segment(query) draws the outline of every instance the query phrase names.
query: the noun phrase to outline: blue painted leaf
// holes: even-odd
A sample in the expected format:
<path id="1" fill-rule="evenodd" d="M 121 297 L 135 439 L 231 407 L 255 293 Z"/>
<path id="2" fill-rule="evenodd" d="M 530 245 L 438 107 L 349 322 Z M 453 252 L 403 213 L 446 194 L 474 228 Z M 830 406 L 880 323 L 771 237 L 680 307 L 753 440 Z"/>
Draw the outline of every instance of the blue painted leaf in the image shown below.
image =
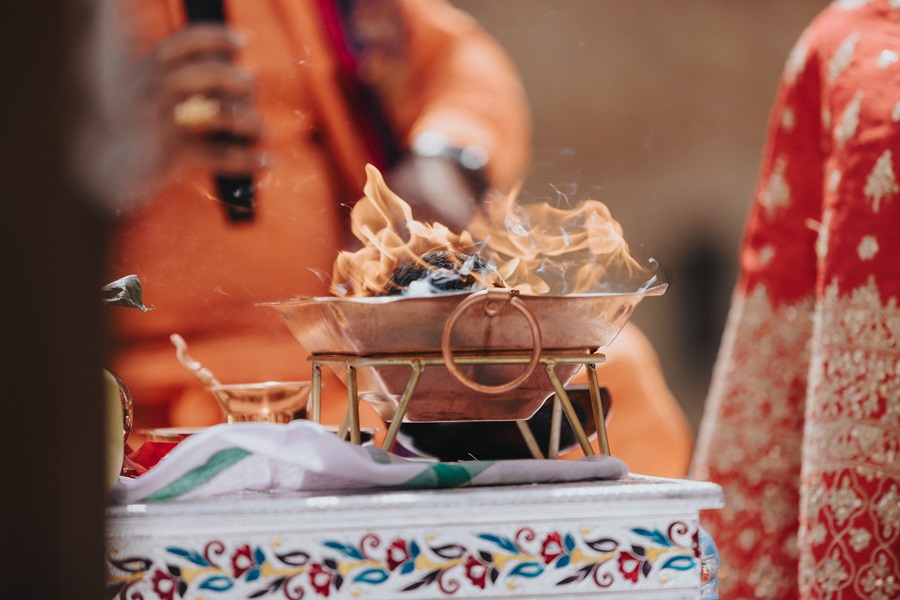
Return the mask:
<path id="1" fill-rule="evenodd" d="M 363 571 L 353 578 L 353 582 L 360 582 L 372 584 L 378 584 L 382 583 L 388 579 L 389 573 L 383 569 L 370 568 Z"/>
<path id="2" fill-rule="evenodd" d="M 657 530 L 652 531 L 641 528 L 633 528 L 632 531 L 640 536 L 645 537 L 665 547 L 671 547 L 671 542 L 667 537 Z"/>
<path id="3" fill-rule="evenodd" d="M 349 545 L 334 541 L 326 541 L 322 543 L 327 547 L 337 550 L 347 556 L 359 560 L 364 560 L 364 557 L 360 551 L 354 547 Z"/>
<path id="4" fill-rule="evenodd" d="M 202 589 L 220 592 L 228 590 L 233 587 L 233 581 L 230 577 L 218 575 L 217 576 L 213 576 L 207 579 L 200 584 L 199 588 Z"/>
<path id="5" fill-rule="evenodd" d="M 420 548 L 416 541 L 411 541 L 409 547 L 411 558 L 415 558 L 419 556 L 421 552 Z"/>
<path id="6" fill-rule="evenodd" d="M 194 564 L 205 567 L 210 566 L 209 562 L 198 553 L 196 551 L 184 549 L 179 547 L 167 547 L 166 551 L 176 555 L 184 557 Z"/>
<path id="7" fill-rule="evenodd" d="M 561 568 L 565 567 L 569 565 L 571 561 L 570 555 L 561 555 L 556 562 L 556 568 Z"/>
<path id="8" fill-rule="evenodd" d="M 515 567 L 509 574 L 511 576 L 521 576 L 531 578 L 537 577 L 543 573 L 544 569 L 538 562 L 523 562 Z"/>
<path id="9" fill-rule="evenodd" d="M 255 550 L 253 555 L 255 563 L 259 565 L 263 564 L 266 560 L 263 552 L 259 546 Z"/>
<path id="10" fill-rule="evenodd" d="M 661 569 L 665 569 L 669 568 L 677 570 L 689 570 L 695 567 L 695 561 L 693 557 L 687 556 L 676 556 L 668 559 L 662 564 Z"/>
<path id="11" fill-rule="evenodd" d="M 411 560 L 402 564 L 400 569 L 400 573 L 404 575 L 411 573 L 415 570 L 415 562 Z"/>
<path id="12" fill-rule="evenodd" d="M 574 538 L 571 534 L 567 534 L 564 538 L 564 546 L 567 552 L 572 552 L 575 548 L 575 542 Z"/>
<path id="13" fill-rule="evenodd" d="M 479 534 L 477 537 L 494 543 L 506 550 L 513 553 L 519 553 L 518 549 L 508 538 L 504 538 L 491 534 Z"/>
<path id="14" fill-rule="evenodd" d="M 254 581 L 260 577 L 261 571 L 257 566 L 247 571 L 246 576 L 246 581 L 249 582 Z"/>

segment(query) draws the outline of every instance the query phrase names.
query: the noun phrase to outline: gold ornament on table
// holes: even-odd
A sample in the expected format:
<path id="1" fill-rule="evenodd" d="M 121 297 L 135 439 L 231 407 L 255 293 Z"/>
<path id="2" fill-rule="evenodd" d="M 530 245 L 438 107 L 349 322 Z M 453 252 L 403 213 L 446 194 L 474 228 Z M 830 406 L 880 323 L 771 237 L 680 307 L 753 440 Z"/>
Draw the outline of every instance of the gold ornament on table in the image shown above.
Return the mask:
<path id="1" fill-rule="evenodd" d="M 311 388 L 310 381 L 271 381 L 251 383 L 223 384 L 215 377 L 213 373 L 190 355 L 186 342 L 179 334 L 171 334 L 170 340 L 176 348 L 177 359 L 187 369 L 192 372 L 203 385 L 217 400 L 227 423 L 248 422 L 267 422 L 286 423 L 298 418 L 304 418 Z"/>
<path id="2" fill-rule="evenodd" d="M 103 369 L 104 385 L 104 404 L 106 461 L 105 472 L 105 479 L 108 486 L 112 486 L 121 472 L 126 442 L 133 426 L 133 405 L 130 393 L 125 383 L 109 369 Z M 108 306 L 119 306 L 138 309 L 143 313 L 155 308 L 144 306 L 142 298 L 142 287 L 137 275 L 131 274 L 102 287 L 103 303 Z"/>

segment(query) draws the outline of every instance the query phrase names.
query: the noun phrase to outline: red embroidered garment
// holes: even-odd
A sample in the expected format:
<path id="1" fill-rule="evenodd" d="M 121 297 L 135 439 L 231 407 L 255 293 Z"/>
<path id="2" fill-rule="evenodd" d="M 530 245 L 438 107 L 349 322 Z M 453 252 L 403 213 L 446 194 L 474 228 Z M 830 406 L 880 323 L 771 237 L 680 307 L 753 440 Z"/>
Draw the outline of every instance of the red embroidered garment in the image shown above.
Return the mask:
<path id="1" fill-rule="evenodd" d="M 726 509 L 705 516 L 722 555 L 722 598 L 845 598 L 900 599 L 900 307 L 900 184 L 900 0 L 845 0 L 832 3 L 806 28 L 787 61 L 771 118 L 762 168 L 741 251 L 741 272 L 714 375 L 692 476 L 721 483 L 726 491 Z"/>

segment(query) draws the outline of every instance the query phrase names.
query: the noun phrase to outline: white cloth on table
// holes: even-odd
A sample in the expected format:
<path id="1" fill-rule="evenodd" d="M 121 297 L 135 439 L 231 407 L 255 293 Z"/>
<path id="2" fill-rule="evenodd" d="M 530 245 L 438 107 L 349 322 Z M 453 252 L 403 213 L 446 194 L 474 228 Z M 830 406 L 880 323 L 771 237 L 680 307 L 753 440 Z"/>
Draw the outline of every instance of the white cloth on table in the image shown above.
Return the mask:
<path id="1" fill-rule="evenodd" d="M 532 459 L 443 463 L 401 458 L 374 446 L 358 446 L 339 439 L 330 430 L 309 421 L 298 420 L 288 424 L 262 423 L 221 424 L 201 431 L 185 439 L 149 471 L 134 479 L 122 479 L 110 490 L 114 501 L 126 503 L 209 497 L 250 490 L 318 491 L 374 489 L 430 489 L 454 487 L 543 483 L 622 478 L 629 472 L 624 462 L 612 456 L 595 456 L 574 460 L 540 460 Z"/>

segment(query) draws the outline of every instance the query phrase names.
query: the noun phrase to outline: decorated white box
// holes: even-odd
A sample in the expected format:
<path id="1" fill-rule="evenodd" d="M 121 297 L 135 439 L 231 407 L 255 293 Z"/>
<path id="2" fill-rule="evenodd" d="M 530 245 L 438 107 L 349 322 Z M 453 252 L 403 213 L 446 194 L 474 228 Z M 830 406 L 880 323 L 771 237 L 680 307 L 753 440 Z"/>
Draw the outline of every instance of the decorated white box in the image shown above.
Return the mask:
<path id="1" fill-rule="evenodd" d="M 254 492 L 204 500 L 115 505 L 109 507 L 107 540 L 108 598 L 153 599 L 281 598 L 290 599 L 345 598 L 566 598 L 579 597 L 679 599 L 700 598 L 701 569 L 698 542 L 699 512 L 722 506 L 722 490 L 714 484 L 631 475 L 618 481 L 469 488 L 442 490 L 321 494 Z"/>

